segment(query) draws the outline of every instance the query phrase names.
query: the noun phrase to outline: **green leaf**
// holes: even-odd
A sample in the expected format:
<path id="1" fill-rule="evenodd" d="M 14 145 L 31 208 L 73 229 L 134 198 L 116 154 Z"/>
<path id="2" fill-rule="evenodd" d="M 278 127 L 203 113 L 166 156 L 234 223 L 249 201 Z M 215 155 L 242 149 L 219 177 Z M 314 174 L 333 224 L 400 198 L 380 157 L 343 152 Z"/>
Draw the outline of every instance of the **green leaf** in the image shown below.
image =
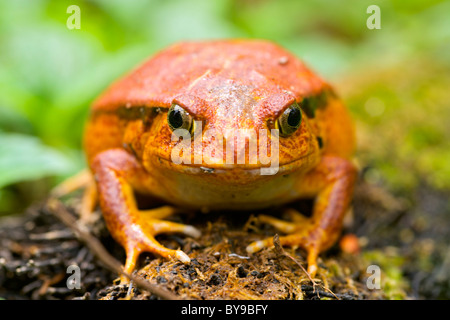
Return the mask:
<path id="1" fill-rule="evenodd" d="M 21 181 L 41 178 L 47 176 L 65 174 L 73 170 L 73 165 L 69 158 L 60 152 L 50 147 L 45 145 L 37 138 L 30 136 L 18 134 L 10 134 L 0 133 L 0 188 L 7 185 Z"/>

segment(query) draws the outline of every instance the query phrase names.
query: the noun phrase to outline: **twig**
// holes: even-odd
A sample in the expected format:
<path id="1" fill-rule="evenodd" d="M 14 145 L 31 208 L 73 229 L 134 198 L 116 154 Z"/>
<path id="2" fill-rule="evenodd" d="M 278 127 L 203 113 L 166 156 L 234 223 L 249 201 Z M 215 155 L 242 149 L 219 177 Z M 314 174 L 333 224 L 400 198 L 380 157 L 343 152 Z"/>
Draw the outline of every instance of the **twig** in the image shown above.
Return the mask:
<path id="1" fill-rule="evenodd" d="M 298 265 L 307 276 L 310 281 L 312 282 L 313 286 L 313 290 L 316 291 L 316 285 L 318 285 L 304 267 L 293 257 L 286 252 L 281 245 L 278 234 L 275 234 L 273 238 L 273 242 L 275 249 L 276 253 L 279 255 L 284 256 L 288 258 Z M 336 299 L 340 300 L 329 288 L 325 287 L 324 288 L 324 289 L 330 292 Z"/>
<path id="2" fill-rule="evenodd" d="M 87 246 L 102 263 L 111 271 L 125 276 L 131 280 L 139 287 L 150 292 L 155 295 L 163 299 L 170 300 L 179 300 L 180 297 L 145 280 L 123 271 L 122 265 L 118 260 L 111 256 L 97 238 L 91 235 L 85 226 L 80 223 L 71 215 L 60 201 L 54 198 L 50 198 L 47 202 L 46 208 L 63 222 L 68 227 L 72 230 L 78 239 L 84 242 Z"/>

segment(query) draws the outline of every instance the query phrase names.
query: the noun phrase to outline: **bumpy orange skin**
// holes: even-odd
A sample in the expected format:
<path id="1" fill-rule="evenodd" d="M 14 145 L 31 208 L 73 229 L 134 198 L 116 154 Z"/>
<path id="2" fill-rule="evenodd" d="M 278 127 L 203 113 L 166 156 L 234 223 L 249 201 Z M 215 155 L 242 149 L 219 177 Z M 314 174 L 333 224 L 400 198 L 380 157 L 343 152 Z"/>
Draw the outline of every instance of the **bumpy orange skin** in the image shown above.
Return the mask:
<path id="1" fill-rule="evenodd" d="M 298 58 L 271 42 L 252 40 L 218 41 L 178 43 L 160 52 L 128 75 L 111 86 L 93 105 L 90 119 L 85 129 L 84 144 L 89 165 L 96 179 L 100 204 L 108 227 L 114 238 L 124 246 L 127 252 L 126 271 L 132 271 L 137 255 L 143 251 L 151 251 L 166 256 L 181 256 L 174 251 L 161 247 L 154 239 L 154 235 L 161 232 L 182 232 L 193 235 L 192 229 L 185 230 L 179 225 L 165 225 L 161 218 L 169 214 L 150 214 L 146 219 L 137 208 L 133 195 L 135 191 L 174 206 L 198 209 L 254 209 L 285 204 L 301 198 L 316 198 L 311 219 L 302 219 L 297 215 L 291 225 L 279 228 L 291 234 L 280 238 L 282 244 L 302 247 L 308 251 L 309 272 L 315 273 L 317 255 L 332 245 L 338 237 L 344 214 L 350 205 L 356 171 L 350 160 L 355 146 L 353 123 L 345 107 L 333 93 L 331 87 L 311 71 Z M 177 142 L 171 140 L 172 132 L 167 122 L 167 111 L 173 102 L 183 107 L 195 120 L 202 121 L 203 129 L 214 129 L 225 136 L 227 129 L 271 130 L 281 113 L 295 101 L 301 105 L 304 98 L 318 95 L 327 92 L 325 103 L 314 111 L 314 115 L 304 113 L 300 128 L 292 136 L 279 138 L 279 171 L 273 175 L 254 174 L 262 163 L 226 165 L 205 163 L 205 152 L 212 144 L 205 138 L 201 143 L 201 148 L 193 150 L 192 157 L 198 152 L 203 152 L 203 163 L 175 165 L 171 160 L 171 152 Z M 271 238 L 249 246 L 248 251 L 253 252 L 272 244 Z M 162 223 L 165 227 L 156 228 L 157 223 Z M 277 224 L 270 219 L 266 219 L 268 223 Z"/>

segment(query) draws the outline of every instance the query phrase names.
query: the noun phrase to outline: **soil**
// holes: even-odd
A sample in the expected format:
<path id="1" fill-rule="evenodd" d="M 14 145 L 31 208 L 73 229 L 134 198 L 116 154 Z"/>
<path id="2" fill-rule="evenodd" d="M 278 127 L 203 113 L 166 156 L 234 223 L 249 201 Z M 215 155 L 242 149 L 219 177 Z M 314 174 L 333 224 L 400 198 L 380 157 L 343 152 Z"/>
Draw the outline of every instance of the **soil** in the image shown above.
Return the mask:
<path id="1" fill-rule="evenodd" d="M 173 220 L 193 225 L 203 232 L 199 240 L 177 235 L 159 236 L 158 240 L 167 247 L 180 248 L 192 258 L 189 266 L 177 261 L 168 261 L 149 254 L 142 254 L 135 275 L 171 292 L 181 299 L 431 299 L 450 299 L 450 254 L 447 222 L 450 217 L 449 194 L 430 188 L 423 184 L 410 196 L 395 196 L 383 187 L 368 184 L 362 176 L 356 187 L 352 212 L 347 216 L 341 240 L 332 248 L 320 256 L 318 273 L 312 280 L 306 272 L 305 253 L 299 249 L 273 247 L 249 256 L 244 249 L 250 242 L 274 235 L 276 231 L 271 227 L 258 223 L 257 215 L 263 213 L 281 217 L 279 207 L 265 211 L 239 213 L 221 212 L 174 216 Z M 118 275 L 108 269 L 75 233 L 42 204 L 36 204 L 21 215 L 0 219 L 0 297 L 4 299 L 153 299 L 162 298 L 135 284 L 119 284 Z M 88 229 L 117 260 L 124 263 L 124 250 L 110 237 L 99 211 L 95 211 L 98 218 Z M 62 199 L 65 208 L 76 218 L 82 192 L 76 192 Z M 79 289 L 69 289 L 68 282 L 73 273 L 67 269 L 71 265 L 79 266 L 81 285 Z M 380 272 L 380 288 L 369 286 L 377 283 L 370 265 Z M 307 214 L 310 202 L 299 202 L 295 207 Z"/>

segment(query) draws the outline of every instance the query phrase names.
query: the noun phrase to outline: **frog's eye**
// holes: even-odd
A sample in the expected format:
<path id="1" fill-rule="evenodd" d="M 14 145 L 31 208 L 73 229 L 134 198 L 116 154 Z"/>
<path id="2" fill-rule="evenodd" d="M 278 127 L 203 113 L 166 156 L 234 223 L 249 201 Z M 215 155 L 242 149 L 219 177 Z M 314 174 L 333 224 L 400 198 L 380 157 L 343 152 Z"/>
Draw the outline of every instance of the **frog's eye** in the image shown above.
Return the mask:
<path id="1" fill-rule="evenodd" d="M 194 122 L 190 114 L 180 106 L 176 104 L 172 104 L 168 111 L 167 118 L 167 119 L 169 126 L 173 131 L 177 129 L 185 129 L 192 133 L 194 125 L 193 124 Z"/>
<path id="2" fill-rule="evenodd" d="M 279 117 L 275 123 L 275 128 L 279 130 L 280 135 L 285 137 L 290 135 L 294 133 L 300 126 L 302 118 L 302 112 L 299 105 L 296 103 L 291 104 Z"/>

